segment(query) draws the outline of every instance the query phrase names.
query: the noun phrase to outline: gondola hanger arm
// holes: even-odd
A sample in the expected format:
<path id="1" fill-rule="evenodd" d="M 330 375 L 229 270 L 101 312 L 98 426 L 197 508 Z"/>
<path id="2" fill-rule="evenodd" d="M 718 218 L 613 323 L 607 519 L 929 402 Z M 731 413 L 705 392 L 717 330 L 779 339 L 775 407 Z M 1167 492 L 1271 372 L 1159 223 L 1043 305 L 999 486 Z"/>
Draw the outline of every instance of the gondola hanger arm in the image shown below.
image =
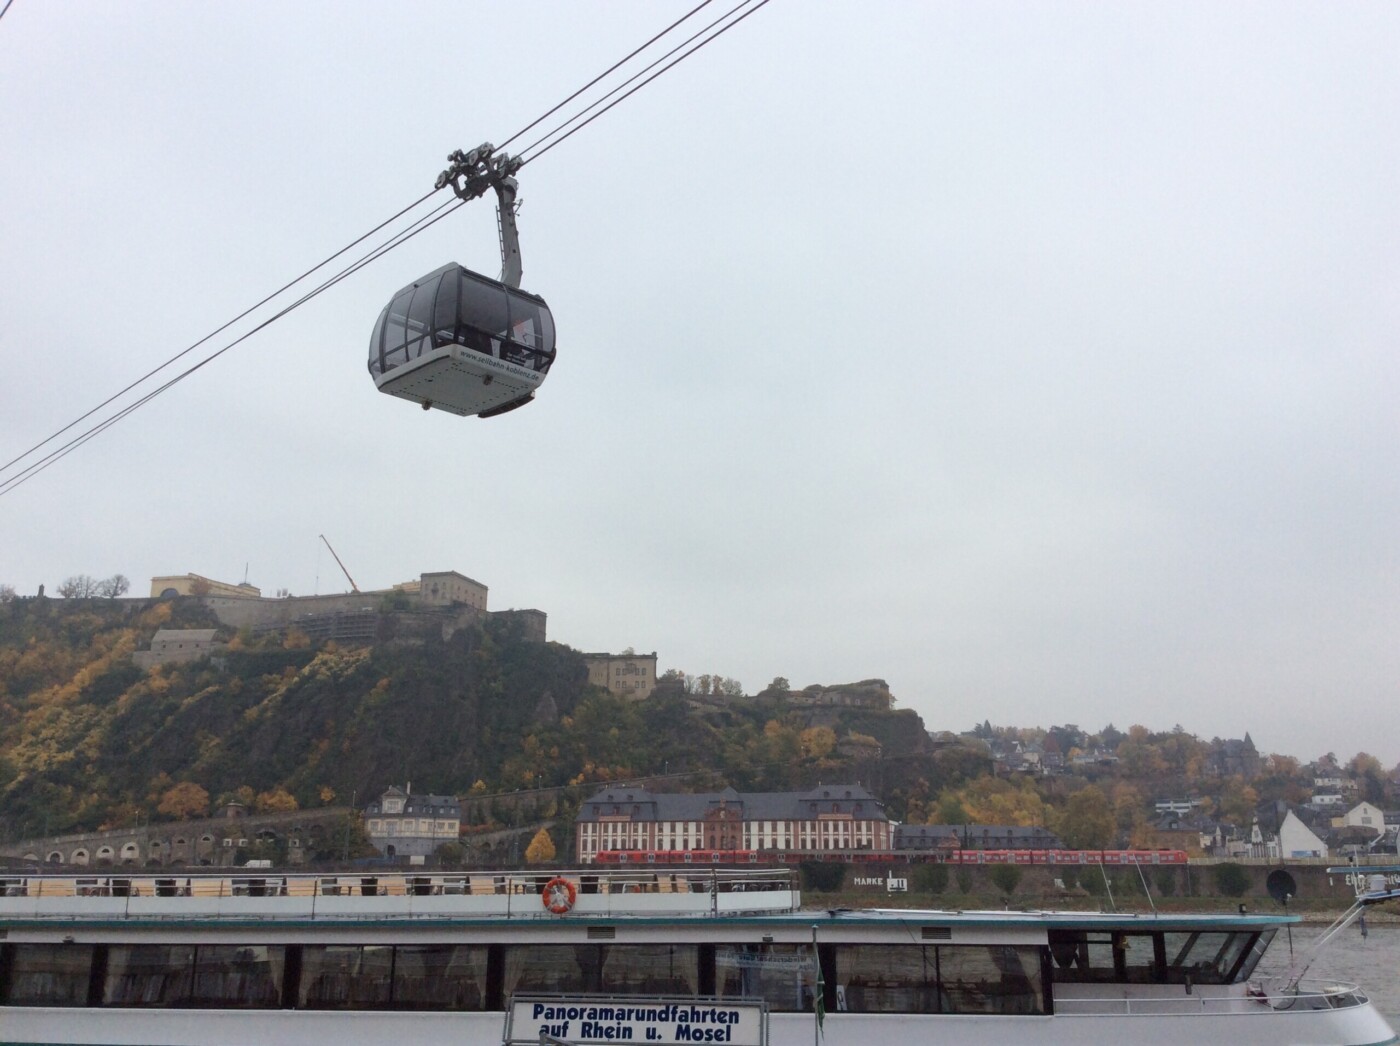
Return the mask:
<path id="1" fill-rule="evenodd" d="M 495 146 L 488 141 L 467 152 L 456 150 L 447 157 L 451 165 L 437 176 L 435 188 L 440 189 L 449 186 L 460 199 L 467 201 L 481 197 L 489 189 L 494 189 L 498 198 L 498 224 L 502 262 L 500 282 L 508 287 L 518 289 L 523 273 L 518 233 L 515 220 L 518 185 L 513 175 L 525 164 L 521 157 L 503 153 L 495 155 Z"/>

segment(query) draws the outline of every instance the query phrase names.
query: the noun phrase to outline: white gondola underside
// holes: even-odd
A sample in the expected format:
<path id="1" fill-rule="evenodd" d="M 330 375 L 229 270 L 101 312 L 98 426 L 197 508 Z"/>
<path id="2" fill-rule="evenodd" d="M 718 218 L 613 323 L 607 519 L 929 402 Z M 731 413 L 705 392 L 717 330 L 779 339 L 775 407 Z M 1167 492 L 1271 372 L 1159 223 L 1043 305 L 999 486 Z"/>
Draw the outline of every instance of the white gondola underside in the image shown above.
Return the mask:
<path id="1" fill-rule="evenodd" d="M 544 379 L 544 374 L 459 346 L 445 346 L 375 377 L 377 388 L 382 392 L 463 416 L 479 415 L 531 395 Z"/>

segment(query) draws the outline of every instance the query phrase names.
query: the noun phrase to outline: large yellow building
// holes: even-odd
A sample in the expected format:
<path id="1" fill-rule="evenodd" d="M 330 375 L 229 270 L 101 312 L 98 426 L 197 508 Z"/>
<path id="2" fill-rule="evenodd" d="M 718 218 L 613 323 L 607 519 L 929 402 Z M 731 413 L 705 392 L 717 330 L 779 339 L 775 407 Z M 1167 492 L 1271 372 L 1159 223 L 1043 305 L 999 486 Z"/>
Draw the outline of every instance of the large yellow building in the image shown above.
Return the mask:
<path id="1" fill-rule="evenodd" d="M 588 680 L 590 684 L 605 688 L 614 694 L 635 700 L 640 700 L 650 696 L 656 685 L 657 677 L 657 653 L 646 654 L 626 653 L 622 654 L 586 653 L 584 657 L 588 672 Z"/>
<path id="2" fill-rule="evenodd" d="M 197 574 L 190 573 L 185 575 L 153 577 L 151 581 L 151 598 L 165 598 L 175 596 L 215 596 L 229 598 L 261 598 L 260 589 L 245 582 L 235 585 L 210 579 Z"/>

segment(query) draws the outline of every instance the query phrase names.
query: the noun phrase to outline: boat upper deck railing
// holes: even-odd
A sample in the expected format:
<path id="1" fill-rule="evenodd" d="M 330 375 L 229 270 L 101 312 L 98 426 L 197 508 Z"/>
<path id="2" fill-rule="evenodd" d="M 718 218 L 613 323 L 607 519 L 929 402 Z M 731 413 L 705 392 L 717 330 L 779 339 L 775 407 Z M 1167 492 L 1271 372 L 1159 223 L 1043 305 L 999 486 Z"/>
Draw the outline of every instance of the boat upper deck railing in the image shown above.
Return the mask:
<path id="1" fill-rule="evenodd" d="M 800 893 L 791 869 L 701 869 L 670 872 L 635 869 L 612 871 L 417 872 L 308 874 L 246 869 L 233 874 L 125 874 L 0 876 L 0 920 L 148 918 L 160 919 L 249 918 L 317 919 L 466 918 L 493 916 L 551 919 L 586 916 L 711 915 L 794 911 L 800 906 Z"/>
<path id="2" fill-rule="evenodd" d="M 1332 982 L 1303 982 L 1293 990 L 1277 985 L 1255 983 L 1230 986 L 1197 986 L 1184 995 L 1179 987 L 1156 986 L 1158 991 L 1136 985 L 1122 994 L 1110 996 L 1083 996 L 1056 985 L 1055 1007 L 1057 1016 L 1210 1016 L 1257 1013 L 1267 1009 L 1300 1012 L 1337 1009 L 1366 1005 L 1368 998 L 1358 985 Z"/>

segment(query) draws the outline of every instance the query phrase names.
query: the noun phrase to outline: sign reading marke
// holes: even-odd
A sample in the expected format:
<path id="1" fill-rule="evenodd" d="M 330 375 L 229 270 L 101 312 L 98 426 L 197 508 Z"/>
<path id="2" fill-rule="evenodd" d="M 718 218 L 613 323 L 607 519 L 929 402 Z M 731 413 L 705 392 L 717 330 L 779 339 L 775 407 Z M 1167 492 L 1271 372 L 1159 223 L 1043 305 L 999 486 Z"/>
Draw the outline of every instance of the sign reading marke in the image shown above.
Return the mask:
<path id="1" fill-rule="evenodd" d="M 505 1041 L 539 1043 L 541 1034 L 579 1044 L 644 1043 L 671 1044 L 698 1043 L 722 1043 L 731 1046 L 766 1046 L 766 1008 L 762 1002 L 709 999 L 669 1000 L 582 996 L 515 998 L 506 1019 Z"/>

